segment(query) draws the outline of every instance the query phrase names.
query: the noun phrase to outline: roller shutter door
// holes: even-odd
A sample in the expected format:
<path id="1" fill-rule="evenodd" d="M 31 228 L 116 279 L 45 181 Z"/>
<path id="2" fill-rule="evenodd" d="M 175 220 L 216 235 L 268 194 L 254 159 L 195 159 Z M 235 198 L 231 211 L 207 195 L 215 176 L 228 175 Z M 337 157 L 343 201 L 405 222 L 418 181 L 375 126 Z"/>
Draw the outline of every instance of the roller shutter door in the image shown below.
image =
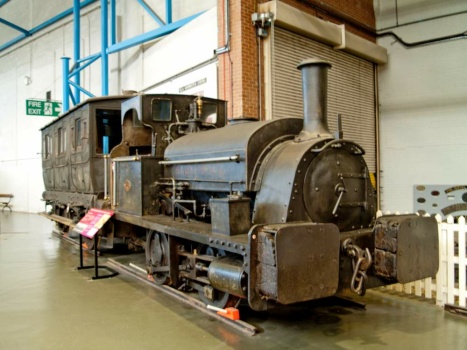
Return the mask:
<path id="1" fill-rule="evenodd" d="M 352 140 L 361 145 L 366 150 L 365 159 L 371 172 L 376 173 L 376 147 L 374 70 L 373 63 L 344 52 L 334 49 L 324 44 L 312 40 L 278 27 L 274 27 L 272 57 L 272 118 L 291 117 L 303 117 L 303 108 L 300 71 L 295 68 L 303 59 L 314 57 L 324 59 L 331 63 L 333 67 L 329 70 L 328 85 L 328 122 L 331 133 L 337 130 L 337 114 L 342 114 L 344 138 Z"/>

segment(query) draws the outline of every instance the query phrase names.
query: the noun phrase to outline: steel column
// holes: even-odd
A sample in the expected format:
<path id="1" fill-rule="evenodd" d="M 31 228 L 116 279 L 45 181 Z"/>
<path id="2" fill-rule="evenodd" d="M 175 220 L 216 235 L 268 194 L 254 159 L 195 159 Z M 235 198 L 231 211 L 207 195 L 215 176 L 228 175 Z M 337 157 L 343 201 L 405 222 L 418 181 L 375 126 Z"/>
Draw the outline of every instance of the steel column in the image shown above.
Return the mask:
<path id="1" fill-rule="evenodd" d="M 108 94 L 109 79 L 108 72 L 109 69 L 108 64 L 108 54 L 107 50 L 108 46 L 108 7 L 107 0 L 101 0 L 101 69 L 102 91 L 102 96 L 107 96 Z"/>
<path id="2" fill-rule="evenodd" d="M 172 23 L 172 0 L 166 0 L 166 24 L 168 24 Z"/>
<path id="3" fill-rule="evenodd" d="M 79 68 L 80 52 L 80 0 L 74 0 L 73 11 L 73 20 L 74 42 L 74 63 L 73 70 L 77 69 Z M 79 89 L 75 88 L 74 92 L 76 103 L 80 103 L 80 94 Z M 80 74 L 76 74 L 74 77 L 75 84 L 80 85 Z"/>
<path id="4" fill-rule="evenodd" d="M 69 67 L 70 58 L 68 57 L 62 57 L 62 91 L 63 89 L 62 96 L 62 112 L 65 113 L 69 108 L 69 100 L 70 96 L 69 91 L 69 85 L 68 81 Z"/>
<path id="5" fill-rule="evenodd" d="M 116 27 L 117 23 L 116 18 L 117 18 L 116 11 L 116 0 L 110 0 L 110 9 L 111 37 L 111 45 L 114 45 L 116 42 Z"/>

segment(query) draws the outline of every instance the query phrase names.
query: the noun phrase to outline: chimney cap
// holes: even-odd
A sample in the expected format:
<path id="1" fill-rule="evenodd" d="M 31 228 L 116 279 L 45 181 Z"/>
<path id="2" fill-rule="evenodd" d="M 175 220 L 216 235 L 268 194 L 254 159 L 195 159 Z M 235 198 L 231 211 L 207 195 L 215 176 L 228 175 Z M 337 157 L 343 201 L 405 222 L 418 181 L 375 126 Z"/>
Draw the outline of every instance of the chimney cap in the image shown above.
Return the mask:
<path id="1" fill-rule="evenodd" d="M 329 69 L 332 65 L 327 61 L 319 58 L 308 58 L 310 59 L 305 59 L 298 64 L 297 69 L 301 69 L 303 66 L 312 65 L 324 65 L 329 67 Z"/>

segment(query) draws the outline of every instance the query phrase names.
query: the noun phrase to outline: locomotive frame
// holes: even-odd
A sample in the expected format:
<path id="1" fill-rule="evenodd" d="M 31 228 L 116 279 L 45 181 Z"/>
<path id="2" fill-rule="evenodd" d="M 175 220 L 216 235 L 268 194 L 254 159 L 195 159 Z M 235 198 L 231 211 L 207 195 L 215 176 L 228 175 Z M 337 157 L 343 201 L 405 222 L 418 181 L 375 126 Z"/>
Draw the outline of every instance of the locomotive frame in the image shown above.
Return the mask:
<path id="1" fill-rule="evenodd" d="M 366 289 L 398 282 L 403 283 L 435 275 L 438 268 L 438 234 L 436 221 L 432 218 L 409 215 L 375 217 L 375 197 L 361 147 L 353 141 L 333 137 L 327 127 L 327 74 L 330 64 L 317 58 L 300 63 L 304 101 L 304 118 L 286 118 L 268 121 L 237 120 L 226 126 L 226 105 L 224 101 L 184 95 L 142 95 L 89 100 L 42 129 L 44 153 L 43 167 L 46 189 L 43 198 L 52 208 L 48 216 L 64 227 L 78 221 L 90 207 L 108 208 L 115 211 L 112 221 L 104 230 L 107 246 L 123 242 L 133 249 L 144 249 L 148 275 L 158 284 L 168 284 L 178 289 L 198 291 L 201 301 L 219 307 L 234 306 L 244 298 L 253 310 L 266 310 L 269 303 L 289 304 L 331 296 L 348 289 L 362 296 Z M 77 136 L 77 121 L 85 115 L 89 128 L 89 139 L 81 145 L 89 147 L 88 154 L 108 147 L 97 160 L 85 159 L 81 178 L 63 170 L 67 157 L 62 156 L 62 163 L 56 162 L 65 146 L 62 127 L 69 124 L 73 151 L 80 140 Z M 117 128 L 107 120 L 100 128 L 95 122 L 106 119 L 83 111 L 96 111 L 105 100 L 113 111 L 116 104 L 121 104 L 121 118 Z M 89 186 L 82 190 L 77 185 L 65 187 L 49 178 L 61 171 L 62 177 L 77 178 Z M 71 165 L 76 156 L 67 151 Z M 50 139 L 55 140 L 55 150 L 50 149 Z"/>

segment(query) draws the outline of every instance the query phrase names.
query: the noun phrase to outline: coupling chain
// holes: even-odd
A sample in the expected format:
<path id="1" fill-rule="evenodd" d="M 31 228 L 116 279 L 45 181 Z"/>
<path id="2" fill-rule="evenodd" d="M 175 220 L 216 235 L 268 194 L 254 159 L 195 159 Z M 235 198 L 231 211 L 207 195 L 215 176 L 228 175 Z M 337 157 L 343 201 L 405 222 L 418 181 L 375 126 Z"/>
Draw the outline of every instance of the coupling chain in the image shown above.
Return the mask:
<path id="1" fill-rule="evenodd" d="M 368 269 L 372 263 L 372 257 L 368 248 L 364 250 L 357 245 L 353 244 L 352 239 L 348 238 L 343 243 L 343 248 L 347 255 L 352 259 L 353 273 L 350 285 L 350 289 L 357 294 L 361 296 L 365 295 L 366 291 L 367 282 L 368 278 L 366 273 Z"/>

